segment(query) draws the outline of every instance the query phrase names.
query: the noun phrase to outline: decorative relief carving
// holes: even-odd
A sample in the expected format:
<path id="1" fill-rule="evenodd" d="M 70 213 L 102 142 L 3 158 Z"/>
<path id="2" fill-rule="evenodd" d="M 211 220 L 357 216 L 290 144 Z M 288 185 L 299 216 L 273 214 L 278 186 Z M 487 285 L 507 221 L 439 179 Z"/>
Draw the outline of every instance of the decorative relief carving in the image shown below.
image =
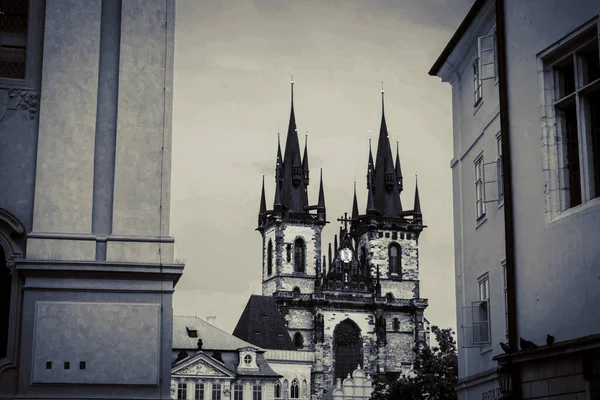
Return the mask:
<path id="1" fill-rule="evenodd" d="M 177 372 L 179 373 L 177 374 L 195 375 L 212 376 L 223 375 L 221 372 L 204 364 L 197 363 Z"/>
<path id="2" fill-rule="evenodd" d="M 14 89 L 10 89 L 6 90 L 0 90 L 0 122 L 5 116 L 7 110 L 16 110 L 20 109 L 28 112 L 29 115 L 29 119 L 33 119 L 37 113 L 39 104 L 39 93 L 30 90 Z"/>

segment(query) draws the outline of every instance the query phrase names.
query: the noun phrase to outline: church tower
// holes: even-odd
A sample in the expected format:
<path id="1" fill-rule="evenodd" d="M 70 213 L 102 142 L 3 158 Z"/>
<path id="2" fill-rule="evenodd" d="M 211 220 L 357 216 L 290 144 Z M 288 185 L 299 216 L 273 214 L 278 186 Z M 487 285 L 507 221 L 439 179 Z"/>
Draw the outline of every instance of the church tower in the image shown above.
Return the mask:
<path id="1" fill-rule="evenodd" d="M 351 215 L 346 214 L 337 220 L 342 224 L 325 254 L 321 254 L 321 232 L 326 223 L 322 173 L 317 206 L 308 204 L 308 152 L 306 147 L 301 158 L 294 112 L 292 87 L 292 107 L 284 155 L 278 142 L 273 209 L 267 211 L 263 176 L 263 183 L 257 229 L 263 237 L 262 265 L 263 277 L 263 296 L 252 296 L 234 332 L 237 337 L 270 349 L 311 353 L 310 392 L 318 398 L 326 397 L 359 366 L 368 375 L 392 380 L 414 368 L 414 347 L 427 343 L 427 323 L 423 316 L 428 300 L 420 298 L 418 239 L 424 228 L 419 195 L 416 187 L 413 209 L 403 209 L 401 199 L 403 181 L 398 144 L 394 159 L 389 139 L 385 114 L 384 94 L 382 89 L 382 115 L 375 160 L 370 147 L 367 168 L 367 188 L 365 212 L 360 214 L 355 183 Z M 273 315 L 267 324 L 263 303 L 270 303 L 278 310 L 281 326 L 287 333 L 274 330 Z M 284 393 L 288 385 L 285 378 L 281 383 Z"/>
<path id="2" fill-rule="evenodd" d="M 307 293 L 313 293 L 315 279 L 320 270 L 321 246 L 321 232 L 327 222 L 321 170 L 318 205 L 309 205 L 308 197 L 309 175 L 309 165 L 307 143 L 305 139 L 304 153 L 301 158 L 294 108 L 293 77 L 291 83 L 291 110 L 284 152 L 282 157 L 279 135 L 278 142 L 275 173 L 275 192 L 272 210 L 267 210 L 263 176 L 263 183 L 257 230 L 261 233 L 263 241 L 263 254 L 262 289 L 263 295 L 271 295 L 280 291 Z"/>

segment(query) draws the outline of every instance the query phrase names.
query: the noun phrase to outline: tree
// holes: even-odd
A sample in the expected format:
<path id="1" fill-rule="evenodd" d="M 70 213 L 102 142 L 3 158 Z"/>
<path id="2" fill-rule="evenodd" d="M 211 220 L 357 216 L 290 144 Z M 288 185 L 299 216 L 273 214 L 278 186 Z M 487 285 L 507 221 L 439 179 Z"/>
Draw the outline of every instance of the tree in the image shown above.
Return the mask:
<path id="1" fill-rule="evenodd" d="M 401 400 L 405 399 L 456 400 L 457 396 L 454 387 L 457 383 L 458 369 L 458 362 L 456 344 L 452 329 L 441 329 L 434 325 L 431 330 L 434 334 L 438 345 L 432 347 L 424 346 L 414 348 L 416 354 L 414 373 L 408 376 L 402 375 L 398 380 L 391 382 L 376 381 L 371 400 Z"/>

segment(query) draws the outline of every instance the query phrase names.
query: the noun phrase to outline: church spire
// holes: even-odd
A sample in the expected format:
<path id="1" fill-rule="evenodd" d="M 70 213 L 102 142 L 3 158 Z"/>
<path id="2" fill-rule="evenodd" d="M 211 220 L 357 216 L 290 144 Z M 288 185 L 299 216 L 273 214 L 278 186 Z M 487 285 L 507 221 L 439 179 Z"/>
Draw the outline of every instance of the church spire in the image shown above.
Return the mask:
<path id="1" fill-rule="evenodd" d="M 415 195 L 413 213 L 416 217 L 422 217 L 419 194 L 418 187 L 418 178 L 419 177 L 415 176 Z"/>
<path id="2" fill-rule="evenodd" d="M 266 211 L 266 203 L 265 190 L 264 177 L 264 173 L 262 176 L 262 187 L 261 194 L 260 207 L 259 212 L 260 216 L 264 216 L 264 215 Z"/>
<path id="3" fill-rule="evenodd" d="M 382 97 L 382 111 L 381 124 L 375 163 L 374 195 L 375 209 L 382 215 L 388 217 L 400 217 L 402 210 L 400 200 L 400 194 L 395 172 L 385 116 L 384 104 L 384 92 L 382 87 L 381 93 Z"/>
<path id="4" fill-rule="evenodd" d="M 366 212 L 371 215 L 376 214 L 376 211 L 373 197 L 373 193 L 371 185 L 368 185 L 368 193 L 367 204 L 367 208 Z M 368 181 L 370 182 L 372 178 L 371 170 L 369 170 L 368 175 Z"/>
<path id="5" fill-rule="evenodd" d="M 291 110 L 283 162 L 283 182 L 281 190 L 281 197 L 282 203 L 291 213 L 305 213 L 308 205 L 308 199 L 301 156 L 294 110 L 294 81 L 292 74 L 291 89 Z"/>
<path id="6" fill-rule="evenodd" d="M 396 176 L 398 183 L 398 188 L 401 193 L 403 189 L 403 180 L 400 162 L 399 153 L 399 140 L 396 141 L 397 146 L 396 151 L 397 151 L 395 165 L 395 170 Z"/>
<path id="7" fill-rule="evenodd" d="M 353 201 L 352 214 L 351 218 L 354 219 L 358 218 L 359 214 L 357 198 L 356 187 L 356 181 L 354 181 L 354 196 Z"/>
<path id="8" fill-rule="evenodd" d="M 324 194 L 323 183 L 323 172 L 321 167 L 320 172 L 320 185 L 319 189 L 318 202 L 317 211 L 319 216 L 321 216 L 324 221 L 326 218 L 326 211 Z"/>
<path id="9" fill-rule="evenodd" d="M 309 165 L 308 160 L 307 139 L 308 135 L 306 132 L 305 137 L 305 141 L 304 152 L 302 160 L 302 164 L 304 177 L 304 182 L 307 187 L 309 184 Z"/>
<path id="10" fill-rule="evenodd" d="M 367 186 L 373 186 L 373 183 L 372 178 L 374 178 L 375 174 L 375 165 L 373 161 L 372 149 L 371 140 L 371 132 L 369 129 L 369 151 L 368 164 L 367 168 L 368 172 L 371 171 L 371 178 L 367 179 Z"/>

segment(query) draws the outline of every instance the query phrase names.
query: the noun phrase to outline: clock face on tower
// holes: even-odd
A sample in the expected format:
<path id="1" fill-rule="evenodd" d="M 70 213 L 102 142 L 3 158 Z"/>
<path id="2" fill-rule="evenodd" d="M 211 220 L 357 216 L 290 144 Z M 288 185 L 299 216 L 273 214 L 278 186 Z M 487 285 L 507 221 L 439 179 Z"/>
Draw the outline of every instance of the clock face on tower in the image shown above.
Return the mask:
<path id="1" fill-rule="evenodd" d="M 347 248 L 344 248 L 340 250 L 340 258 L 343 262 L 347 263 L 351 261 L 353 253 L 351 249 Z"/>

